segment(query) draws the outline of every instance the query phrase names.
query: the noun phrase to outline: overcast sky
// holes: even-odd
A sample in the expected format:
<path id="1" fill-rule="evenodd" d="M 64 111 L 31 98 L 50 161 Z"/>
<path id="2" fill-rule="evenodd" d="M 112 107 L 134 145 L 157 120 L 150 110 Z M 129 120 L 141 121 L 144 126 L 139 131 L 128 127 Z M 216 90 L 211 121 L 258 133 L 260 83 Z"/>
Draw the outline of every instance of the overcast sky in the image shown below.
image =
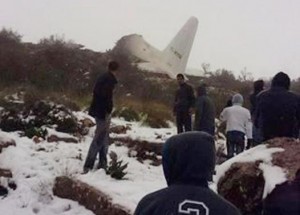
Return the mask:
<path id="1" fill-rule="evenodd" d="M 95 51 L 103 51 L 113 48 L 116 41 L 125 35 L 136 33 L 143 35 L 146 41 L 159 49 L 164 49 L 177 32 L 191 15 L 197 17 L 199 21 L 198 29 L 188 64 L 189 68 L 201 68 L 202 63 L 209 63 L 212 69 L 224 68 L 232 71 L 237 75 L 245 68 L 256 78 L 271 77 L 280 70 L 284 71 L 293 78 L 300 78 L 300 0 L 295 0 L 0 0 L 0 27 L 12 28 L 23 36 L 23 41 L 37 42 L 41 39 L 53 35 L 63 36 L 67 40 L 71 40 Z"/>

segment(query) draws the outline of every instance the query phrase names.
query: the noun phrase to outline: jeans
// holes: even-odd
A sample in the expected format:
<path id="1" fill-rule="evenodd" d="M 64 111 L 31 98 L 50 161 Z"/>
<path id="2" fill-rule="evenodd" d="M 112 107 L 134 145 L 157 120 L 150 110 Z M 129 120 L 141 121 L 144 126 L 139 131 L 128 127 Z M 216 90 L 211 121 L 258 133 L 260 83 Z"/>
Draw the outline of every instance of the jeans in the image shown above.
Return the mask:
<path id="1" fill-rule="evenodd" d="M 227 146 L 227 154 L 228 158 L 230 158 L 234 156 L 234 154 L 238 154 L 244 151 L 245 143 L 245 135 L 243 132 L 237 131 L 228 131 L 226 135 L 227 137 L 227 142 L 226 140 Z"/>
<path id="2" fill-rule="evenodd" d="M 85 161 L 84 168 L 85 169 L 93 169 L 97 154 L 99 154 L 99 162 L 97 168 L 104 168 L 104 170 L 107 166 L 107 156 L 109 140 L 109 133 L 110 117 L 106 117 L 106 119 L 104 120 L 96 118 L 96 128 L 94 137 L 91 144 Z"/>
<path id="3" fill-rule="evenodd" d="M 179 134 L 180 133 L 184 132 L 191 131 L 192 123 L 191 114 L 187 111 L 178 111 L 176 114 L 177 133 Z"/>

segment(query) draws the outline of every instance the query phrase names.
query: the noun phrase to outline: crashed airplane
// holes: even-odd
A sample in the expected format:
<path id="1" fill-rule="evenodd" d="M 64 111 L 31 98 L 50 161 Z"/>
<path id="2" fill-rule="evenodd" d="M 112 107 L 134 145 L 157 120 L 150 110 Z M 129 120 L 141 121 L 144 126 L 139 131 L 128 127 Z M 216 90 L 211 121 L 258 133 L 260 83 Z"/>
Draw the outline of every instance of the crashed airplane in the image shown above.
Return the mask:
<path id="1" fill-rule="evenodd" d="M 162 51 L 159 50 L 152 46 L 147 42 L 146 42 L 141 35 L 134 34 L 125 37 L 123 43 L 123 48 L 132 55 L 138 59 L 136 64 L 140 69 L 152 72 L 167 74 L 171 78 L 175 79 L 178 73 L 184 73 L 186 69 L 187 63 L 193 43 L 195 36 L 197 30 L 198 22 L 197 18 L 191 17 L 184 25 L 172 40 L 168 46 Z"/>

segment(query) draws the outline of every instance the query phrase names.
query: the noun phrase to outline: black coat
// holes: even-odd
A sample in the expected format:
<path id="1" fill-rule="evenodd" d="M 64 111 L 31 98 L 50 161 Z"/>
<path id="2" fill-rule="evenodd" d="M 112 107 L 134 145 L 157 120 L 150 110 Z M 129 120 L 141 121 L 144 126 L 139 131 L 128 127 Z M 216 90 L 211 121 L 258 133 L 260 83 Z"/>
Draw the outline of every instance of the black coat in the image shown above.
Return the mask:
<path id="1" fill-rule="evenodd" d="M 276 186 L 274 190 L 267 196 L 264 202 L 264 215 L 299 215 L 300 213 L 300 177 L 298 176 L 294 181 L 290 182 L 286 182 L 282 184 Z"/>
<path id="2" fill-rule="evenodd" d="M 89 114 L 94 117 L 96 117 L 99 119 L 105 119 L 106 115 L 111 113 L 113 106 L 113 91 L 117 82 L 117 81 L 114 75 L 110 72 L 107 72 L 99 76 L 94 87 L 93 93 L 93 97 L 91 105 L 89 110 Z"/>
<path id="3" fill-rule="evenodd" d="M 213 137 L 206 133 L 193 131 L 195 132 L 188 132 L 178 135 L 172 137 L 165 143 L 163 151 L 163 168 L 168 187 L 145 196 L 139 203 L 134 214 L 137 215 L 165 215 L 202 214 L 217 215 L 240 215 L 239 211 L 231 204 L 211 190 L 208 187 L 207 179 L 210 178 L 214 169 L 215 161 L 215 147 Z"/>
<path id="4" fill-rule="evenodd" d="M 203 95 L 196 98 L 195 107 L 195 115 L 194 130 L 200 131 L 204 131 L 210 133 L 208 134 L 214 135 L 215 125 L 215 109 L 214 105 L 210 99 L 207 95 Z"/>
<path id="5" fill-rule="evenodd" d="M 195 100 L 194 91 L 192 87 L 186 83 L 183 83 L 176 92 L 175 97 L 174 108 L 174 112 L 178 113 L 181 112 L 188 112 L 189 109 L 194 106 Z"/>
<path id="6" fill-rule="evenodd" d="M 275 86 L 270 89 L 266 91 L 261 92 L 257 97 L 257 108 L 255 114 L 255 125 L 261 130 L 264 141 L 276 137 L 293 137 L 297 138 L 299 134 L 300 118 L 300 100 L 299 96 L 293 93 L 282 87 Z"/>

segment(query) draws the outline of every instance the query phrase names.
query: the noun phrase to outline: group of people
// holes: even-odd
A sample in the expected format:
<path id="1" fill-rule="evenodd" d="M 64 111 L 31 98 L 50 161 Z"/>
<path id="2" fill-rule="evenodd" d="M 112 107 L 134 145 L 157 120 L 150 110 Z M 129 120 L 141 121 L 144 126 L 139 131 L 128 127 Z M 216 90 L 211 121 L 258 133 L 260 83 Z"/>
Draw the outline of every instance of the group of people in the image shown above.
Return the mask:
<path id="1" fill-rule="evenodd" d="M 215 167 L 215 146 L 214 142 L 215 124 L 215 110 L 212 100 L 207 96 L 205 84 L 196 89 L 197 95 L 195 99 L 193 88 L 185 82 L 183 74 L 178 74 L 177 79 L 179 86 L 175 96 L 174 111 L 176 119 L 178 133 L 167 140 L 163 147 L 162 158 L 163 171 L 168 187 L 147 195 L 139 202 L 134 214 L 139 215 L 183 214 L 236 215 L 240 214 L 239 210 L 228 201 L 209 189 L 208 184 L 212 177 Z M 268 139 L 279 136 L 298 137 L 300 121 L 300 108 L 299 97 L 289 91 L 290 81 L 287 75 L 281 72 L 273 78 L 271 89 L 261 92 L 261 82 L 253 83 L 260 88 L 251 95 L 251 101 L 254 105 L 250 111 L 243 107 L 243 97 L 238 93 L 231 98 L 232 105 L 224 109 L 219 118 L 227 124 L 228 153 L 229 157 L 242 151 L 244 147 L 245 136 L 250 140 L 255 139 L 255 144 Z M 83 173 L 86 173 L 93 168 L 98 153 L 99 161 L 97 168 L 107 168 L 108 131 L 110 122 L 110 116 L 113 106 L 113 91 L 116 84 L 119 66 L 118 62 L 112 61 L 108 65 L 108 71 L 100 76 L 96 82 L 93 93 L 93 99 L 89 112 L 96 120 L 95 136 L 91 144 L 85 161 Z M 290 211 L 285 214 L 299 214 L 299 200 L 294 213 Z M 195 111 L 195 119 L 192 129 L 192 115 Z M 252 133 L 252 120 L 254 124 Z M 268 212 L 264 214 L 277 214 Z"/>
<path id="2" fill-rule="evenodd" d="M 249 97 L 251 106 L 250 111 L 243 106 L 244 100 L 243 96 L 238 93 L 232 96 L 221 113 L 219 117 L 221 121 L 226 123 L 227 157 L 230 158 L 246 149 L 259 144 L 264 141 L 277 137 L 299 137 L 300 117 L 300 107 L 299 96 L 289 91 L 291 81 L 287 74 L 280 72 L 273 77 L 270 89 L 264 91 L 264 80 L 254 81 L 253 92 Z M 179 133 L 193 130 L 196 131 L 204 131 L 214 136 L 215 130 L 215 108 L 212 101 L 207 95 L 205 83 L 196 88 L 196 99 L 193 88 L 185 82 L 184 76 L 178 73 L 177 78 L 179 87 L 175 94 L 174 113 L 176 117 L 177 131 Z M 192 113 L 195 113 L 194 125 L 192 127 Z M 246 138 L 247 140 L 246 148 L 245 146 Z"/>

